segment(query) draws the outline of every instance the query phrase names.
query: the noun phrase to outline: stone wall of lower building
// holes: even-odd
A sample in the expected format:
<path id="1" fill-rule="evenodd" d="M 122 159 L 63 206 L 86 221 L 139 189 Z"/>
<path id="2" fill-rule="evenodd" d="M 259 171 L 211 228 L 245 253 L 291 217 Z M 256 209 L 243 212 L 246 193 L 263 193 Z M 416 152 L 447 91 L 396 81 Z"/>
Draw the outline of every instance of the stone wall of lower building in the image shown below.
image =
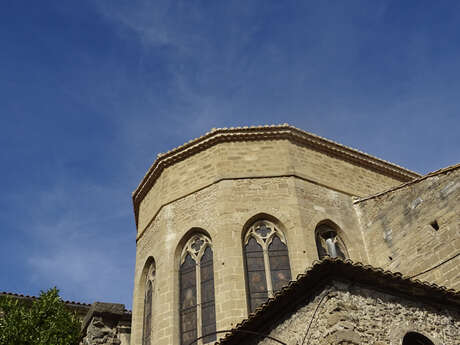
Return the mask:
<path id="1" fill-rule="evenodd" d="M 82 323 L 82 339 L 79 345 L 130 345 L 131 321 L 131 314 L 124 309 L 124 305 L 121 304 L 94 302 Z"/>
<path id="2" fill-rule="evenodd" d="M 356 203 L 357 212 L 360 217 L 370 265 L 401 272 L 406 275 L 411 276 L 417 275 L 418 279 L 435 283 L 451 288 L 460 290 L 460 165 L 430 176 L 419 181 L 365 200 Z"/>
<path id="3" fill-rule="evenodd" d="M 395 296 L 352 284 L 335 283 L 329 288 L 324 290 L 312 301 L 302 306 L 294 313 L 280 321 L 267 334 L 288 344 L 319 345 L 360 345 L 364 344 L 375 345 L 401 345 L 404 335 L 408 332 L 418 332 L 430 339 L 436 345 L 457 345 L 460 338 L 460 311 L 448 307 L 414 300 L 409 300 L 402 296 Z M 271 345 L 278 343 L 273 340 L 266 338 L 247 344 Z"/>

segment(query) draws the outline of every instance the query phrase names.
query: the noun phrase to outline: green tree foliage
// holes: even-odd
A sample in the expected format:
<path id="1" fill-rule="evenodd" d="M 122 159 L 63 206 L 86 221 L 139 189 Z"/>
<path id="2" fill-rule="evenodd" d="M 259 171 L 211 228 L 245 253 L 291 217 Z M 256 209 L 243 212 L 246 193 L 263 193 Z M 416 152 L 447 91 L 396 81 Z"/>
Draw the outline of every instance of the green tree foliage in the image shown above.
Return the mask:
<path id="1" fill-rule="evenodd" d="M 59 296 L 59 292 L 55 287 L 45 292 L 42 291 L 39 297 L 31 303 L 11 297 L 0 297 L 0 345 L 77 345 L 79 341 L 80 322 L 77 316 L 68 310 Z"/>

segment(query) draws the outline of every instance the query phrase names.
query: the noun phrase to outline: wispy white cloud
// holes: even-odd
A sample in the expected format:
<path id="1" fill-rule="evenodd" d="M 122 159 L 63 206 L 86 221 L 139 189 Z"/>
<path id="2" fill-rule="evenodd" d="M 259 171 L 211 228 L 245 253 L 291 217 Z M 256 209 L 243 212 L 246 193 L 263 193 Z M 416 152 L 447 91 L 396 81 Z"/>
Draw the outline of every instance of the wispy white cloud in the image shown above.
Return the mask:
<path id="1" fill-rule="evenodd" d="M 420 20 L 433 17 L 419 7 L 410 11 L 422 19 L 409 18 L 391 2 L 316 2 L 242 1 L 206 2 L 157 0 L 100 0 L 92 1 L 93 16 L 103 24 L 103 37 L 109 44 L 85 45 L 67 54 L 62 74 L 55 75 L 56 68 L 34 67 L 33 72 L 45 74 L 47 88 L 55 91 L 39 102 L 52 104 L 57 99 L 71 106 L 49 110 L 57 114 L 43 126 L 41 117 L 26 136 L 23 132 L 26 125 L 10 122 L 6 128 L 17 138 L 24 138 L 5 153 L 9 163 L 4 165 L 28 173 L 17 186 L 2 192 L 0 218 L 19 231 L 17 235 L 27 242 L 23 256 L 29 278 L 42 288 L 55 284 L 62 288 L 65 298 L 130 302 L 134 264 L 135 230 L 130 194 L 159 152 L 164 152 L 215 127 L 286 122 L 422 172 L 439 168 L 458 160 L 460 147 L 458 132 L 459 50 L 447 41 L 460 21 L 454 10 L 445 27 L 420 26 Z M 74 36 L 84 35 L 80 25 L 88 20 L 88 13 L 78 13 L 80 5 L 70 8 L 60 3 L 64 14 L 83 18 Z M 90 124 L 75 130 L 65 116 L 76 107 L 77 122 Z M 36 163 L 33 167 L 24 163 L 24 156 Z M 82 131 L 71 139 L 66 132 Z M 95 135 L 91 137 L 84 132 L 94 128 Z M 54 137 L 47 146 L 43 143 L 48 136 Z M 93 37 L 83 36 L 83 41 L 91 42 Z M 24 104 L 21 97 L 13 109 Z M 60 126 L 53 127 L 56 118 L 61 120 Z M 25 113 L 36 113 L 25 107 Z M 54 139 L 57 132 L 65 134 Z M 44 147 L 33 152 L 36 145 Z"/>

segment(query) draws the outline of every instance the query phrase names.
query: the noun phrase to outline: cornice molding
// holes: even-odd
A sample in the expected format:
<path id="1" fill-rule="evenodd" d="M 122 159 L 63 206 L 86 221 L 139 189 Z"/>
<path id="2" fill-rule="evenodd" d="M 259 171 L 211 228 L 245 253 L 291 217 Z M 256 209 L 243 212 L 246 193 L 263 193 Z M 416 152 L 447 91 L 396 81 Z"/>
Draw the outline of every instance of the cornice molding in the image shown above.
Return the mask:
<path id="1" fill-rule="evenodd" d="M 307 132 L 286 124 L 281 125 L 221 128 L 214 129 L 200 137 L 192 140 L 163 154 L 158 154 L 157 158 L 132 195 L 136 222 L 137 225 L 138 219 L 139 205 L 145 196 L 154 184 L 164 169 L 197 153 L 205 150 L 220 143 L 232 142 L 276 140 L 288 140 L 294 143 L 311 148 L 317 151 L 331 155 L 331 156 L 369 169 L 394 178 L 404 183 L 421 176 L 419 174 L 355 149 L 350 148 L 335 142 Z"/>

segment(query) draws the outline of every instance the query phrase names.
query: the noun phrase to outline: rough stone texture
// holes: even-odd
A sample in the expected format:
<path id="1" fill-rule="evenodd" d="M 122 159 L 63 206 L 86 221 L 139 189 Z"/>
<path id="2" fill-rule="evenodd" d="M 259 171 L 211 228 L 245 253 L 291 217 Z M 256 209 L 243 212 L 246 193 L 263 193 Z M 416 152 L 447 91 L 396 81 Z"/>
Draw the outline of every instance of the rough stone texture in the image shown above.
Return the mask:
<path id="1" fill-rule="evenodd" d="M 125 311 L 124 305 L 120 304 L 96 302 L 92 304 L 92 305 L 88 313 L 85 317 L 82 323 L 82 340 L 80 345 L 130 345 L 131 321 L 131 315 Z"/>
<path id="2" fill-rule="evenodd" d="M 367 289 L 363 286 L 340 283 L 335 283 L 316 297 L 313 301 L 304 303 L 295 313 L 280 321 L 267 334 L 288 344 L 308 344 L 329 345 L 348 344 L 358 345 L 363 344 L 400 345 L 405 334 L 410 331 L 419 332 L 431 339 L 435 345 L 457 345 L 460 338 L 460 315 L 458 310 L 449 309 L 444 306 L 436 305 L 427 305 L 416 301 L 410 300 L 403 296 L 395 296 Z M 248 344 L 272 345 L 278 343 L 267 338 L 259 341 L 248 342 Z"/>
<path id="3" fill-rule="evenodd" d="M 157 178 L 139 205 L 135 275 L 133 299 L 132 345 L 141 345 L 146 263 L 153 259 L 156 269 L 155 288 L 153 292 L 152 337 L 155 345 L 179 345 L 179 283 L 178 278 L 179 256 L 184 243 L 194 231 L 204 231 L 211 238 L 213 246 L 217 329 L 229 329 L 248 316 L 243 259 L 242 238 L 247 227 L 255 220 L 265 218 L 277 224 L 285 234 L 289 251 L 292 277 L 302 272 L 318 258 L 314 235 L 315 227 L 325 220 L 337 225 L 352 260 L 413 274 L 428 268 L 460 246 L 455 230 L 455 219 L 458 225 L 458 170 L 446 181 L 442 175 L 431 179 L 442 181 L 430 187 L 427 179 L 380 196 L 357 202 L 357 197 L 365 197 L 399 185 L 407 181 L 391 177 L 352 160 L 341 159 L 289 140 L 233 141 L 229 139 L 192 154 L 167 166 Z M 458 287 L 458 268 L 459 264 L 452 261 L 433 273 L 436 282 Z M 429 230 L 413 224 L 429 224 L 433 217 L 438 219 L 441 230 L 424 235 Z M 430 198 L 431 193 L 445 199 Z M 388 239 L 392 236 L 392 244 L 389 249 Z M 430 253 L 425 260 L 426 247 Z M 411 251 L 418 255 L 407 256 Z"/>
<path id="4" fill-rule="evenodd" d="M 418 274 L 460 253 L 460 169 L 457 168 L 436 174 L 420 181 L 381 195 L 357 203 L 358 212 L 361 216 L 362 227 L 370 264 L 374 266 L 401 272 L 406 275 L 411 276 Z M 451 288 L 460 290 L 460 255 L 436 269 L 416 277 L 421 280 L 433 282 Z M 436 230 L 429 224 L 436 221 L 440 229 Z"/>

